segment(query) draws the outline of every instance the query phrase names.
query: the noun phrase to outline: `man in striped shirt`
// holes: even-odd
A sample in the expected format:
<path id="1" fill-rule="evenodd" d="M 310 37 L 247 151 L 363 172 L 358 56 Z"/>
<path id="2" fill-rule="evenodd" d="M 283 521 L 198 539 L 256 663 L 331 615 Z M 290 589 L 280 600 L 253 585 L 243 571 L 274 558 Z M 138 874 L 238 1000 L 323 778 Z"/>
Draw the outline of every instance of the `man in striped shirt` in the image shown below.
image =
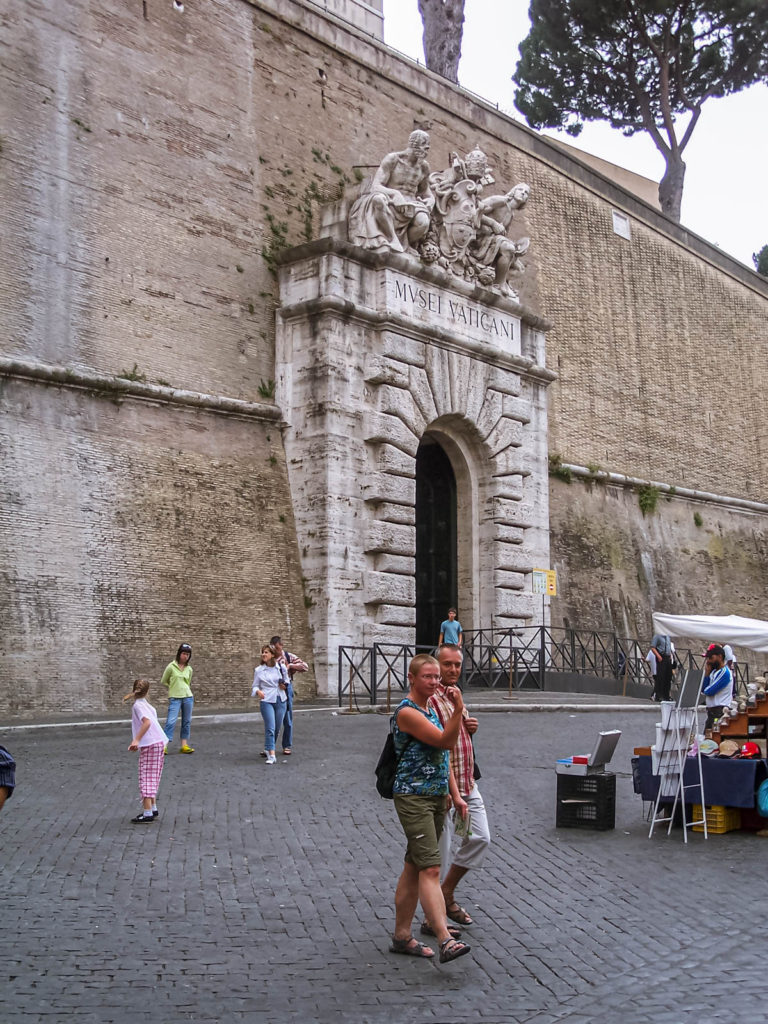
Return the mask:
<path id="1" fill-rule="evenodd" d="M 441 884 L 446 904 L 447 917 L 459 924 L 469 925 L 473 922 L 468 912 L 455 901 L 455 887 L 468 871 L 481 865 L 490 842 L 490 834 L 485 806 L 475 780 L 480 776 L 475 764 L 472 737 L 478 727 L 478 720 L 464 711 L 458 737 L 450 756 L 451 768 L 460 794 L 466 802 L 470 819 L 470 833 L 464 836 L 451 862 L 451 840 L 453 830 L 447 818 L 440 842 L 440 848 L 444 878 Z M 457 645 L 444 644 L 439 648 L 437 657 L 440 668 L 441 684 L 428 703 L 428 707 L 434 710 L 444 728 L 455 707 L 446 692 L 448 687 L 457 686 L 462 666 L 462 653 Z"/>

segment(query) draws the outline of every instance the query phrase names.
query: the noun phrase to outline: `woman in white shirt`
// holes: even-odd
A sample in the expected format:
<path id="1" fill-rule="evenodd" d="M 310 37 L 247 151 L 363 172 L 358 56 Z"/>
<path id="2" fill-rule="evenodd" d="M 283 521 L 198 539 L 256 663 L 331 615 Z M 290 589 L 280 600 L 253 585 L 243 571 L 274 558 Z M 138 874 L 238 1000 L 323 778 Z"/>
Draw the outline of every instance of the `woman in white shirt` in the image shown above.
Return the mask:
<path id="1" fill-rule="evenodd" d="M 277 663 L 277 652 L 274 646 L 266 643 L 261 650 L 261 663 L 255 670 L 251 696 L 260 698 L 260 711 L 264 721 L 265 737 L 266 764 L 276 764 L 275 745 L 276 737 L 279 735 L 286 709 L 288 680 L 284 666 Z"/>

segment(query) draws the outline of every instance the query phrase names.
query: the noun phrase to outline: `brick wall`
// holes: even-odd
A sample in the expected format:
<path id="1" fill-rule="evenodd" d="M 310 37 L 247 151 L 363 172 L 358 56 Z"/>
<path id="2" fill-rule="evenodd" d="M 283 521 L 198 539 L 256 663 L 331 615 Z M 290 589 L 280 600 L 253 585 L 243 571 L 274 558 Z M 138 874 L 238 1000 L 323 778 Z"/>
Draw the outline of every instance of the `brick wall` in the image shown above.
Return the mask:
<path id="1" fill-rule="evenodd" d="M 599 194 L 602 180 L 508 119 L 299 3 L 212 2 L 188 6 L 182 15 L 158 0 L 133 5 L 107 0 L 96 7 L 82 0 L 71 4 L 31 3 L 7 15 L 6 121 L 2 158 L 7 168 L 0 198 L 11 243 L 0 252 L 4 332 L 9 352 L 116 372 L 132 369 L 176 386 L 254 399 L 260 379 L 273 376 L 274 284 L 268 263 L 271 251 L 317 233 L 316 196 L 329 199 L 354 186 L 353 166 L 377 164 L 383 153 L 402 144 L 416 121 L 431 124 L 433 167 L 446 165 L 451 149 L 486 148 L 501 188 L 524 178 L 534 189 L 517 229 L 533 238 L 524 298 L 553 321 L 548 360 L 561 376 L 551 393 L 551 447 L 566 459 L 700 487 L 709 485 L 713 459 L 726 467 L 728 493 L 760 499 L 768 488 L 760 405 L 766 382 L 766 285 L 744 270 L 744 282 L 719 268 L 714 248 L 706 259 L 652 227 L 666 220 L 641 203 L 630 203 L 631 242 L 612 233 L 610 200 Z M 735 397 L 743 429 L 730 432 L 706 407 L 719 397 L 717 383 Z"/>

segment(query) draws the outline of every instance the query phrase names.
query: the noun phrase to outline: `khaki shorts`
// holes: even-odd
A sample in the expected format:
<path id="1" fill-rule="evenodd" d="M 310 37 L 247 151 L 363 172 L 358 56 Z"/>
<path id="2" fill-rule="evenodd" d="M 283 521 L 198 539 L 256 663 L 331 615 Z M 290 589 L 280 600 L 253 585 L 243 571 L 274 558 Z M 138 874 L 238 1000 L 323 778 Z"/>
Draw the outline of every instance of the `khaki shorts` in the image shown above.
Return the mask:
<path id="1" fill-rule="evenodd" d="M 440 865 L 439 839 L 442 832 L 446 809 L 447 796 L 422 796 L 407 794 L 394 794 L 394 805 L 408 842 L 404 860 L 416 866 L 418 870 Z"/>

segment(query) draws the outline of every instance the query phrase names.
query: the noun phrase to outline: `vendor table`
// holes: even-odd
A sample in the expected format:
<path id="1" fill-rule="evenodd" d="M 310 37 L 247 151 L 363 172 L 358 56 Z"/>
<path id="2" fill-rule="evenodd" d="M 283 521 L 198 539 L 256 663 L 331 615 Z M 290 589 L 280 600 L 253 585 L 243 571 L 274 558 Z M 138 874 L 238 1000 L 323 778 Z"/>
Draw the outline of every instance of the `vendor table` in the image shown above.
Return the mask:
<path id="1" fill-rule="evenodd" d="M 768 777 L 768 761 L 739 759 L 701 757 L 704 800 L 702 800 L 698 781 L 697 758 L 685 758 L 684 776 L 685 792 L 685 802 L 741 808 L 753 808 L 755 804 L 755 794 L 760 783 Z M 660 778 L 651 774 L 651 757 L 641 755 L 633 759 L 635 792 L 641 794 L 643 801 L 654 801 L 658 792 Z M 662 798 L 661 803 L 673 803 L 674 796 Z"/>

